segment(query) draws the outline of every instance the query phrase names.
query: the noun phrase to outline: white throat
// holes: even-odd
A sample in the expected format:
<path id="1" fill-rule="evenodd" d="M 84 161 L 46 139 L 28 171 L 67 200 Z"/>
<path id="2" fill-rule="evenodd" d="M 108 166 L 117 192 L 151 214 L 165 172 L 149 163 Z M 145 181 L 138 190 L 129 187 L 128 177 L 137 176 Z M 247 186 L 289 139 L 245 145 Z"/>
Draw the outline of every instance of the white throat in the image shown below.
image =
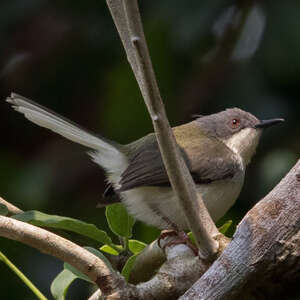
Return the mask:
<path id="1" fill-rule="evenodd" d="M 245 128 L 240 131 L 229 138 L 228 139 L 224 139 L 223 142 L 234 152 L 240 156 L 243 162 L 244 166 L 246 166 L 250 161 L 252 157 L 255 153 L 259 140 L 261 134 L 261 130 L 259 130 L 252 128 Z"/>

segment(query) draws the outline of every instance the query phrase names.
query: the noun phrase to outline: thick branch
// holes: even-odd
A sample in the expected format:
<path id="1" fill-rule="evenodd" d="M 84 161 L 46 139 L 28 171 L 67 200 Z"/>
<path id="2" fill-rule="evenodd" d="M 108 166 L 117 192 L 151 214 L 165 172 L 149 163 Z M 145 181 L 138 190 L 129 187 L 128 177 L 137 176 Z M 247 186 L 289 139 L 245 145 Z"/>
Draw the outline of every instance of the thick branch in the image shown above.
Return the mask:
<path id="1" fill-rule="evenodd" d="M 196 257 L 195 256 L 191 249 L 184 244 L 174 245 L 166 248 L 167 261 L 164 263 L 155 276 L 148 281 L 137 285 L 137 294 L 140 299 L 176 299 L 186 291 L 192 283 L 196 281 L 208 268 L 210 264 L 203 261 Z M 163 239 L 162 243 L 168 243 L 169 239 Z"/>
<path id="2" fill-rule="evenodd" d="M 250 292 L 262 285 L 266 291 L 266 286 L 272 284 L 272 276 L 276 277 L 276 281 L 282 284 L 288 279 L 293 280 L 300 276 L 299 269 L 300 271 L 300 159 L 295 166 L 279 184 L 262 200 L 256 204 L 254 208 L 250 210 L 240 223 L 232 241 L 214 264 L 210 268 L 181 299 L 208 299 L 212 300 L 217 299 L 241 299 L 241 293 Z"/>
<path id="3" fill-rule="evenodd" d="M 54 256 L 63 261 L 69 263 L 87 276 L 98 285 L 104 295 L 110 294 L 116 291 L 126 283 L 124 278 L 109 269 L 102 260 L 85 249 L 59 236 L 38 227 L 13 219 L 8 217 L 0 216 L 0 236 L 19 241 L 37 249 L 44 253 Z"/>
<path id="4" fill-rule="evenodd" d="M 192 283 L 196 281 L 207 269 L 211 263 L 202 261 L 194 255 L 193 251 L 185 244 L 170 244 L 170 242 L 174 241 L 178 238 L 175 235 L 161 239 L 161 244 L 162 246 L 166 245 L 165 254 L 167 260 L 152 278 L 145 282 L 140 283 L 135 287 L 131 285 L 125 286 L 119 293 L 120 299 L 135 299 L 133 300 L 141 299 L 145 300 L 162 299 L 175 299 L 190 287 Z M 96 291 L 90 298 L 89 300 L 101 300 L 101 295 Z M 109 299 L 115 299 L 113 294 L 106 298 Z M 149 249 L 148 251 L 152 251 L 157 252 L 157 249 Z M 155 244 L 154 247 L 158 247 Z"/>
<path id="5" fill-rule="evenodd" d="M 122 5 L 122 0 L 106 0 L 124 46 L 128 60 L 132 68 L 138 83 L 146 105 L 150 114 L 164 163 L 173 189 L 177 196 L 180 205 L 185 214 L 189 226 L 194 235 L 202 257 L 207 258 L 214 256 L 218 249 L 218 242 L 212 238 L 212 235 L 217 235 L 218 231 L 207 210 L 201 198 L 197 194 L 195 185 L 179 150 L 167 118 L 154 73 L 150 57 L 145 39 L 138 6 L 136 0 L 125 0 Z"/>

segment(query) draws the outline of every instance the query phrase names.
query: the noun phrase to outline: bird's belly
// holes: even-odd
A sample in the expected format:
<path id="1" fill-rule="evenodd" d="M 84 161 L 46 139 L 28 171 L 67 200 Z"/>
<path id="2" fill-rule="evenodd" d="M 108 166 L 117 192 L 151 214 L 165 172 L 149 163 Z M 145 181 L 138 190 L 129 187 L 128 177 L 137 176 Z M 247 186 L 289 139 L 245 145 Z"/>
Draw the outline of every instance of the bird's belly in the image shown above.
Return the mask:
<path id="1" fill-rule="evenodd" d="M 140 187 L 121 193 L 124 202 L 131 214 L 141 221 L 162 229 L 172 228 L 172 224 L 176 224 L 181 229 L 188 229 L 185 217 L 175 198 L 175 195 L 170 187 Z M 222 217 L 235 202 L 242 188 L 244 178 L 243 174 L 237 174 L 234 178 L 222 180 L 207 184 L 197 185 L 197 192 L 201 195 L 206 206 L 213 220 L 216 221 Z"/>
<path id="2" fill-rule="evenodd" d="M 244 176 L 243 174 L 240 174 L 231 179 L 222 180 L 206 185 L 198 185 L 197 190 L 201 195 L 206 206 L 212 218 L 216 222 L 230 209 L 237 199 L 240 193 L 242 186 L 243 186 Z"/>

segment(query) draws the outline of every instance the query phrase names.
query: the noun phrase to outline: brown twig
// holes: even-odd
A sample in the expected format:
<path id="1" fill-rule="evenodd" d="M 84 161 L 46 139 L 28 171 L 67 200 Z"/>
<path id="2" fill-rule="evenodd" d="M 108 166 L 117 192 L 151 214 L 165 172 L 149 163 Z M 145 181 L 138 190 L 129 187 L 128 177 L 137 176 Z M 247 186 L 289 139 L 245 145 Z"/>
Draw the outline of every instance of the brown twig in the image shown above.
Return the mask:
<path id="1" fill-rule="evenodd" d="M 193 233 L 202 258 L 207 259 L 213 257 L 218 250 L 218 242 L 212 237 L 219 234 L 219 233 L 206 208 L 201 197 L 197 194 L 194 182 L 180 152 L 168 121 L 154 73 L 143 30 L 140 14 L 136 0 L 106 0 L 110 10 L 124 46 L 128 60 L 132 68 L 152 120 L 161 153 L 172 187 L 177 196 L 180 205 L 185 214 L 189 227 Z"/>
<path id="2" fill-rule="evenodd" d="M 8 216 L 9 216 L 21 213 L 23 212 L 22 210 L 0 197 L 0 203 L 4 204 L 7 208 L 8 210 Z"/>
<path id="3" fill-rule="evenodd" d="M 18 241 L 35 248 L 44 253 L 54 256 L 61 260 L 70 264 L 90 278 L 101 290 L 104 295 L 111 294 L 115 292 L 123 286 L 127 284 L 124 278 L 117 273 L 113 272 L 106 266 L 104 262 L 92 253 L 70 241 L 55 234 L 38 227 L 8 217 L 0 216 L 0 236 Z"/>

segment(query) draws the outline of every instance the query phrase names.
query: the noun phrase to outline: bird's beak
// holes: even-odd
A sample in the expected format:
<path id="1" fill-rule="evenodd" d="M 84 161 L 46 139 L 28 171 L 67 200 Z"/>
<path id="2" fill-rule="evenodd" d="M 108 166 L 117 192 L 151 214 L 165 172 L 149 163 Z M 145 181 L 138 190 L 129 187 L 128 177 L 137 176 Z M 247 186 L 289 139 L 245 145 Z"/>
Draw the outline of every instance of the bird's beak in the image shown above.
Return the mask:
<path id="1" fill-rule="evenodd" d="M 284 119 L 280 118 L 276 118 L 274 119 L 264 120 L 260 120 L 260 122 L 253 127 L 255 128 L 266 128 L 271 126 L 285 121 Z"/>

